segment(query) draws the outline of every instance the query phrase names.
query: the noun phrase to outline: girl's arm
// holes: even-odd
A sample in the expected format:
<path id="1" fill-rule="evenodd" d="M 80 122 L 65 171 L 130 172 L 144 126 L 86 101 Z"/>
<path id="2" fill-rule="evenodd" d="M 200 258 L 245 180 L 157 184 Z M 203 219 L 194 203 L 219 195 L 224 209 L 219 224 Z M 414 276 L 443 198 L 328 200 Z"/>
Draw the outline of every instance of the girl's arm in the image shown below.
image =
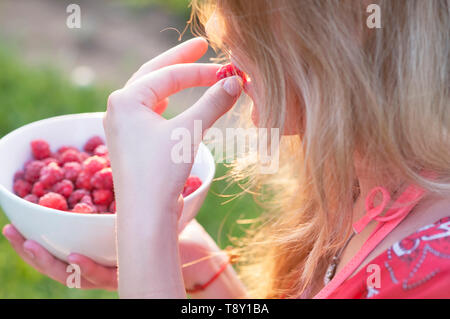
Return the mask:
<path id="1" fill-rule="evenodd" d="M 225 251 L 220 249 L 215 241 L 197 221 L 193 219 L 184 230 L 180 236 L 180 254 L 184 263 L 183 274 L 189 295 L 193 299 L 230 299 L 247 298 L 247 293 L 244 285 L 238 277 L 231 263 L 235 256 L 231 256 Z M 197 285 L 206 285 L 205 289 L 200 291 L 194 292 Z M 223 266 L 227 267 L 222 272 Z"/>
<path id="2" fill-rule="evenodd" d="M 182 268 L 185 285 L 188 289 L 198 284 L 204 284 L 213 277 L 228 258 L 226 254 L 222 252 L 215 242 L 195 219 L 188 224 L 179 237 L 180 256 L 183 264 L 188 265 Z M 3 233 L 17 253 L 31 266 L 43 274 L 65 285 L 67 280 L 68 273 L 66 272 L 68 264 L 56 258 L 36 242 L 31 240 L 26 240 L 13 225 L 6 225 L 3 229 Z M 71 254 L 69 258 L 72 264 L 76 264 L 81 268 L 81 289 L 103 289 L 112 291 L 117 289 L 117 269 L 113 267 L 106 267 L 96 263 L 87 257 L 77 254 Z M 246 296 L 245 288 L 238 278 L 232 266 L 228 265 L 226 270 L 222 273 L 203 291 L 189 295 L 192 299 L 237 298 L 242 298 Z"/>
<path id="3" fill-rule="evenodd" d="M 228 264 L 226 270 L 220 274 L 221 275 L 203 290 L 190 294 L 192 299 L 238 299 L 249 298 L 246 291 L 245 287 L 238 277 L 236 273 L 231 264 Z M 209 274 L 215 274 L 219 271 L 222 264 L 215 263 L 209 267 L 211 267 Z"/>

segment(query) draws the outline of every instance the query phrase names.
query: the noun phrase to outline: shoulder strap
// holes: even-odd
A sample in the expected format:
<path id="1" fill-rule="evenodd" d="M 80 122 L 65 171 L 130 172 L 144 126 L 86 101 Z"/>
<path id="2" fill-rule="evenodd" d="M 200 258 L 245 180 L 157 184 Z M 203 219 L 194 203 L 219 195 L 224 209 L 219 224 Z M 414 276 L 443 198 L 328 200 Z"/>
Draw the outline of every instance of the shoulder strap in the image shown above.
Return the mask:
<path id="1" fill-rule="evenodd" d="M 313 299 L 325 299 L 346 280 L 359 266 L 364 260 L 373 250 L 408 214 L 423 196 L 425 192 L 422 188 L 416 185 L 409 185 L 405 191 L 400 196 L 397 200 L 392 209 L 388 210 L 384 216 L 380 216 L 383 212 L 390 200 L 389 192 L 384 187 L 375 187 L 369 194 L 366 199 L 366 213 L 364 217 L 353 225 L 353 227 L 356 233 L 361 232 L 370 221 L 375 220 L 380 222 L 360 250 L 351 260 Z M 381 191 L 383 197 L 382 202 L 378 207 L 373 207 L 373 200 L 377 192 Z"/>

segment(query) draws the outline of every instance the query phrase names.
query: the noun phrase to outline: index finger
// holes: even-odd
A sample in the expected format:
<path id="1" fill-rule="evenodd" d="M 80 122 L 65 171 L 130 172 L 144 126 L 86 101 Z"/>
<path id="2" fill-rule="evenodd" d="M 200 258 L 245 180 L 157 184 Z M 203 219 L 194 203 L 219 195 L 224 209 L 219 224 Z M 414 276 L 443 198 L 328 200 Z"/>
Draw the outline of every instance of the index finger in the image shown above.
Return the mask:
<path id="1" fill-rule="evenodd" d="M 216 72 L 222 65 L 208 63 L 204 64 L 198 63 L 191 63 L 189 64 L 180 64 L 168 66 L 146 75 L 129 85 L 125 90 L 128 96 L 137 98 L 142 104 L 151 108 L 157 103 L 167 97 L 187 88 L 202 86 L 210 86 L 217 82 Z"/>
<path id="2" fill-rule="evenodd" d="M 175 64 L 190 63 L 196 62 L 198 60 L 205 54 L 208 48 L 208 42 L 204 38 L 198 37 L 184 42 L 168 50 L 147 62 L 140 67 L 126 83 L 125 87 L 145 75 L 151 72 L 167 66 Z"/>

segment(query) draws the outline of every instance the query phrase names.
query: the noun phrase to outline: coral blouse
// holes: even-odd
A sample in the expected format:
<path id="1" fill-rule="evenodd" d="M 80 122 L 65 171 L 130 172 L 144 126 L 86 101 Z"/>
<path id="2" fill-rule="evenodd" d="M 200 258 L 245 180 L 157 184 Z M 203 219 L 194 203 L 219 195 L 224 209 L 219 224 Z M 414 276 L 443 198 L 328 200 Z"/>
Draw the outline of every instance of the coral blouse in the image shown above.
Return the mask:
<path id="1" fill-rule="evenodd" d="M 352 277 L 345 281 L 326 298 L 337 299 L 373 299 L 380 298 L 384 299 L 399 298 L 450 298 L 450 216 L 441 219 L 432 224 L 425 226 L 393 245 L 380 255 L 372 260 L 368 265 L 375 265 L 370 268 L 364 267 Z M 379 279 L 374 278 L 377 272 L 379 275 Z"/>
<path id="2" fill-rule="evenodd" d="M 390 193 L 383 187 L 375 187 L 366 198 L 366 213 L 364 217 L 353 225 L 354 232 L 359 233 L 372 221 L 378 221 L 377 226 L 361 249 L 327 285 L 314 297 L 315 299 L 332 298 L 450 298 L 450 216 L 441 219 L 432 224 L 425 226 L 393 245 L 383 253 L 372 260 L 368 265 L 357 272 L 355 276 L 349 277 L 373 250 L 409 213 L 425 194 L 425 190 L 416 185 L 409 185 L 392 206 L 385 212 L 390 201 Z M 380 191 L 382 195 L 381 205 L 374 206 L 374 198 Z M 425 171 L 421 172 L 433 179 L 437 176 L 432 172 Z"/>

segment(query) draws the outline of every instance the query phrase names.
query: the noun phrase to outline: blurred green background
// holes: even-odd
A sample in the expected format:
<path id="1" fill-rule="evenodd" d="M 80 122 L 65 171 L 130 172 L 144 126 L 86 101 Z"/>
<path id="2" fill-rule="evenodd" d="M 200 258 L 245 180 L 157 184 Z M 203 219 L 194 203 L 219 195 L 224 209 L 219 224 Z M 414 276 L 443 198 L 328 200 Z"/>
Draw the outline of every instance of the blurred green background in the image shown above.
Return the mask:
<path id="1" fill-rule="evenodd" d="M 63 25 L 59 40 L 52 38 L 58 33 L 57 29 L 45 31 L 52 28 L 52 23 L 64 23 L 66 16 L 64 9 L 67 4 L 63 1 L 38 0 L 31 2 L 24 1 L 4 0 L 0 5 L 0 137 L 25 124 L 48 117 L 71 113 L 104 111 L 108 94 L 126 80 L 139 65 L 149 58 L 175 44 L 178 40 L 174 34 L 159 34 L 161 30 L 177 21 L 179 27 L 183 27 L 189 12 L 187 8 L 188 0 L 144 0 L 116 1 L 111 4 L 104 1 L 79 1 L 82 10 L 90 19 L 102 21 L 101 15 L 106 11 L 108 15 L 102 16 L 105 21 L 112 16 L 115 21 L 127 22 L 116 25 L 109 23 L 85 24 L 89 30 L 74 35 Z M 0 298 L 117 298 L 117 294 L 98 290 L 86 291 L 68 288 L 43 276 L 23 262 L 14 252 L 5 238 L 0 235 Z M 229 244 L 228 235 L 238 236 L 242 234 L 241 226 L 234 222 L 239 218 L 250 218 L 258 215 L 259 209 L 249 196 L 245 196 L 225 204 L 228 199 L 220 194 L 234 194 L 239 191 L 235 186 L 227 187 L 226 181 L 215 181 L 197 219 L 223 249 Z M 113 41 L 110 47 L 104 42 L 109 30 L 123 40 L 135 37 L 136 47 L 142 46 L 141 39 L 149 39 L 145 47 L 141 47 L 142 55 L 137 55 L 132 42 L 127 43 L 130 47 Z M 191 93 L 174 99 L 168 112 L 169 116 L 183 109 L 180 101 L 194 100 L 199 93 Z M 55 8 L 62 14 L 49 21 L 45 19 L 45 13 Z M 147 21 L 146 14 L 152 17 L 166 15 L 168 20 Z M 33 20 L 42 21 L 40 33 L 35 33 Z M 216 177 L 223 176 L 227 169 L 218 164 Z M 26 16 L 21 22 L 12 21 L 16 12 Z M 4 214 L 0 211 L 0 227 L 8 222 Z M 155 22 L 155 35 L 146 33 Z M 143 31 L 138 39 L 133 30 Z M 143 28 L 144 23 L 150 23 L 149 29 Z M 160 38 L 161 44 L 151 42 Z M 172 43 L 162 42 L 168 37 Z M 37 36 L 39 41 L 33 41 Z"/>

